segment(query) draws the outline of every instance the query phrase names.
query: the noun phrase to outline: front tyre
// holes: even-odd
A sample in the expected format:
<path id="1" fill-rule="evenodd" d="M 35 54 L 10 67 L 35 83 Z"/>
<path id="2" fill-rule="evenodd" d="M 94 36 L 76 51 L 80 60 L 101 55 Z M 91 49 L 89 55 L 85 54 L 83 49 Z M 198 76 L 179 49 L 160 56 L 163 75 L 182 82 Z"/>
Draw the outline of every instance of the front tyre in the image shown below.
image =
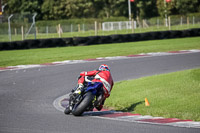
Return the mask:
<path id="1" fill-rule="evenodd" d="M 70 114 L 71 111 L 70 110 L 69 106 L 65 108 L 64 112 L 66 115 Z"/>
<path id="2" fill-rule="evenodd" d="M 88 107 L 91 105 L 94 98 L 94 94 L 93 96 L 92 92 L 87 92 L 84 96 L 83 100 L 72 110 L 72 114 L 75 116 L 81 116 L 83 113 L 87 108 Z"/>

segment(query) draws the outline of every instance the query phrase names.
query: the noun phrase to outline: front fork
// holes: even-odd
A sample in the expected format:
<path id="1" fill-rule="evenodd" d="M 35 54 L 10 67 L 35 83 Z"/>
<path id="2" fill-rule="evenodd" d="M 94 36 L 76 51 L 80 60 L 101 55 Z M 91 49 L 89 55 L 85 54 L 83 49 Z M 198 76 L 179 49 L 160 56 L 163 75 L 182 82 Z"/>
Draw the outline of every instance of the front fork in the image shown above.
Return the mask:
<path id="1" fill-rule="evenodd" d="M 74 92 L 70 94 L 69 104 L 69 108 L 71 112 L 72 111 L 74 106 L 80 102 L 82 97 L 81 94 L 81 90 L 75 90 Z"/>

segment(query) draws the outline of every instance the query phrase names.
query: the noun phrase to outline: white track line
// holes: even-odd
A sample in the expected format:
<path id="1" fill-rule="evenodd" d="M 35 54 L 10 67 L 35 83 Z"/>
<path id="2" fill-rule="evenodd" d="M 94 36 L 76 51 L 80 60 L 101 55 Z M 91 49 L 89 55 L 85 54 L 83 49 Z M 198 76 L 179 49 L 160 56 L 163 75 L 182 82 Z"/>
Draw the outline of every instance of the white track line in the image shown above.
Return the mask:
<path id="1" fill-rule="evenodd" d="M 39 67 L 43 67 L 53 65 L 57 65 L 72 64 L 83 63 L 92 62 L 96 62 L 106 60 L 118 60 L 122 59 L 139 58 L 143 58 L 156 56 L 160 56 L 173 55 L 184 54 L 195 53 L 200 52 L 200 50 L 196 49 L 191 49 L 193 50 L 183 50 L 177 51 L 161 52 L 147 53 L 143 53 L 135 55 L 122 56 L 106 57 L 101 57 L 94 59 L 77 60 L 72 60 L 58 61 L 50 63 L 44 64 L 46 63 L 42 64 L 25 65 L 10 66 L 3 68 L 0 67 L 0 71 L 16 70 L 23 69 L 34 68 Z"/>

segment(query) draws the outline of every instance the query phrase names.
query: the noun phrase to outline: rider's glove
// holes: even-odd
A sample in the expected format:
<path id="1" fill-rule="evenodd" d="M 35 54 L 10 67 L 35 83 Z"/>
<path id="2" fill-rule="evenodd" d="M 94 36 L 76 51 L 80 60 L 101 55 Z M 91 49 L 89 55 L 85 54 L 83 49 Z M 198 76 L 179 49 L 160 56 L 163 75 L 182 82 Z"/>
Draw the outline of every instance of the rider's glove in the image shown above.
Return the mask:
<path id="1" fill-rule="evenodd" d="M 81 89 L 85 86 L 81 83 L 79 85 L 78 83 L 78 88 L 76 89 Z"/>
<path id="2" fill-rule="evenodd" d="M 80 90 L 84 87 L 83 84 L 81 84 L 81 83 L 77 85 L 79 86 L 71 90 L 73 91 L 70 92 L 74 93 L 76 90 Z"/>

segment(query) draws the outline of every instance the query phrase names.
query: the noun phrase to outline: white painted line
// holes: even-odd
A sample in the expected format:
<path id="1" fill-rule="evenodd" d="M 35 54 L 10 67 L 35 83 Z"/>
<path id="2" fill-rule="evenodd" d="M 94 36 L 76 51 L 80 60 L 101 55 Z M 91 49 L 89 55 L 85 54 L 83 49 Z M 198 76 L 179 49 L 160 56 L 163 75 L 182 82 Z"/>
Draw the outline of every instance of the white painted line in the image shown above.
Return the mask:
<path id="1" fill-rule="evenodd" d="M 19 65 L 15 66 L 15 67 L 23 69 L 24 68 L 29 68 L 40 67 L 42 65 Z"/>
<path id="2" fill-rule="evenodd" d="M 185 51 L 196 52 L 200 52 L 200 50 L 196 49 L 191 49 L 193 50 L 183 50 L 181 51 Z"/>
<path id="3" fill-rule="evenodd" d="M 141 115 L 137 115 L 135 116 L 121 116 L 116 118 L 121 119 L 135 120 L 133 121 L 138 120 L 151 119 L 161 119 L 164 117 L 155 117 L 147 115 L 143 116 Z"/>
<path id="4" fill-rule="evenodd" d="M 62 112 L 64 112 L 65 108 L 61 105 L 61 101 L 66 98 L 69 98 L 69 94 L 67 94 L 62 96 L 61 96 L 54 100 L 53 105 L 56 109 Z"/>
<path id="5" fill-rule="evenodd" d="M 145 55 L 158 56 L 171 55 L 171 53 L 162 52 L 159 52 L 155 53 L 148 53 Z"/>
<path id="6" fill-rule="evenodd" d="M 128 116 L 130 117 L 125 118 L 127 117 L 117 117 L 117 119 L 126 119 L 131 121 L 135 121 L 147 119 L 153 119 L 153 117 L 151 116 Z"/>
<path id="7" fill-rule="evenodd" d="M 165 125 L 177 126 L 178 127 L 182 127 L 195 128 L 200 128 L 200 122 L 189 121 L 187 122 L 180 122 L 168 123 Z"/>
<path id="8" fill-rule="evenodd" d="M 128 57 L 124 56 L 116 56 L 114 57 L 105 57 L 105 59 L 111 59 L 109 60 L 116 59 L 123 59 Z"/>
<path id="9" fill-rule="evenodd" d="M 190 50 L 182 50 L 175 52 L 176 51 L 172 52 L 174 51 L 165 52 L 145 53 L 138 54 L 134 56 L 134 55 L 123 56 L 107 57 L 101 57 L 91 60 L 72 60 L 58 61 L 50 63 L 52 65 L 56 65 L 54 66 L 58 65 L 69 64 L 84 63 L 91 62 L 96 62 L 104 60 L 117 60 L 122 59 L 139 58 L 143 58 L 155 56 L 159 56 L 172 55 L 184 54 L 200 52 L 200 50 L 198 49 L 194 49 Z M 29 68 L 42 67 L 49 66 L 47 62 L 46 66 L 45 64 L 41 65 L 40 64 L 32 65 L 23 65 L 13 66 L 9 66 L 4 69 L 4 68 L 1 70 L 0 71 L 6 71 L 10 70 L 13 71 L 11 70 L 25 69 Z M 138 55 L 140 56 L 137 56 Z"/>

